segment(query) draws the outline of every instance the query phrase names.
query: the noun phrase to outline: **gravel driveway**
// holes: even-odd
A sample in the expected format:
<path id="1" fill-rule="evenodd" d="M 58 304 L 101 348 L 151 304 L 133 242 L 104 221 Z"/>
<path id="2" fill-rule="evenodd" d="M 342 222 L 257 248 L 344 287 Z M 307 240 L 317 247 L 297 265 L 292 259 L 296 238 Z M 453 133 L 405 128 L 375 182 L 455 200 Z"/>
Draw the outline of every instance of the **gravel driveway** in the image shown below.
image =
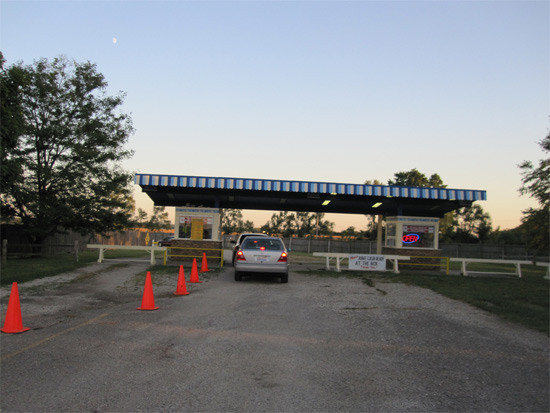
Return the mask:
<path id="1" fill-rule="evenodd" d="M 134 412 L 138 411 L 241 412 L 411 412 L 486 411 L 545 412 L 549 410 L 549 363 L 548 336 L 499 319 L 480 310 L 420 288 L 383 282 L 370 286 L 357 279 L 310 276 L 291 271 L 288 285 L 266 278 L 254 278 L 235 283 L 231 266 L 214 275 L 202 275 L 203 284 L 188 284 L 189 296 L 174 296 L 179 268 L 171 276 L 152 274 L 157 311 L 137 311 L 143 293 L 142 274 L 147 267 L 141 264 L 118 266 L 93 264 L 72 274 L 19 285 L 23 322 L 31 331 L 21 334 L 1 334 L 1 411 L 59 411 Z M 2 323 L 10 289 L 1 289 Z M 189 280 L 190 269 L 184 268 Z"/>

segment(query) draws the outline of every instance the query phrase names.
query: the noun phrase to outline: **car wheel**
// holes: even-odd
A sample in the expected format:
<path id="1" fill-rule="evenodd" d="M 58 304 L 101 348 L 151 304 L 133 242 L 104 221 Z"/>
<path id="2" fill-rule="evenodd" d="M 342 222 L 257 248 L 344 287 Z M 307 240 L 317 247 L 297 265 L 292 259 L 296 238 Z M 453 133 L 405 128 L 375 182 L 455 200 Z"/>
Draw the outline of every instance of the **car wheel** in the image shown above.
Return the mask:
<path id="1" fill-rule="evenodd" d="M 234 275 L 235 279 L 235 281 L 242 281 L 242 274 L 240 272 L 236 271 L 235 271 Z"/>
<path id="2" fill-rule="evenodd" d="M 281 283 L 288 283 L 288 273 L 287 273 L 282 276 L 281 277 Z"/>

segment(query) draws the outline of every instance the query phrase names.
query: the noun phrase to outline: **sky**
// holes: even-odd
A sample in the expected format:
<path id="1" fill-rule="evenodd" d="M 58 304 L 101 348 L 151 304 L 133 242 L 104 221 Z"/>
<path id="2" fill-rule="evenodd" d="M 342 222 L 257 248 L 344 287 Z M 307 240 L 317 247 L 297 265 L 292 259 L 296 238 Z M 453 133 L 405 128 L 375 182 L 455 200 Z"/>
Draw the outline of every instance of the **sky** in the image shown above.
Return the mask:
<path id="1" fill-rule="evenodd" d="M 479 203 L 490 214 L 494 228 L 509 229 L 520 225 L 523 210 L 537 203 L 517 190 L 522 186 L 519 164 L 528 159 L 536 164 L 545 156 L 538 144 L 548 133 L 550 109 L 550 5 L 549 1 L 358 1 L 131 1 L 50 1 L 0 0 L 0 46 L 8 65 L 21 61 L 26 64 L 63 55 L 80 62 L 92 61 L 108 82 L 108 94 L 126 93 L 122 111 L 131 114 L 135 131 L 126 145 L 136 153 L 121 166 L 137 173 L 358 183 L 376 179 L 386 184 L 398 172 L 416 169 L 428 176 L 437 172 L 449 188 L 486 190 L 488 199 Z M 350 227 L 365 229 L 367 217 L 333 214 L 325 216 L 340 230 Z M 244 217 L 261 227 L 275 211 L 246 211 Z M 150 212 L 154 203 L 135 186 L 136 205 Z"/>

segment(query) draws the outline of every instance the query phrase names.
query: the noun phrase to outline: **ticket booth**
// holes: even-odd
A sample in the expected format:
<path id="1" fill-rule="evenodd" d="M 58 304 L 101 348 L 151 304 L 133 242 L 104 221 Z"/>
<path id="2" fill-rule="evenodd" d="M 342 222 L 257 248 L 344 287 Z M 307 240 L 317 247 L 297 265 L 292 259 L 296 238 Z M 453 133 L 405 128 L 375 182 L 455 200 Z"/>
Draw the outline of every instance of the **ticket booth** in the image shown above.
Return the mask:
<path id="1" fill-rule="evenodd" d="M 438 249 L 439 218 L 395 216 L 386 218 L 386 239 L 385 246 L 391 248 Z"/>
<path id="2" fill-rule="evenodd" d="M 170 259 L 176 261 L 191 261 L 196 258 L 199 262 L 204 253 L 210 263 L 219 262 L 221 266 L 223 263 L 223 254 L 221 236 L 221 212 L 219 208 L 192 207 L 177 207 L 175 213 L 175 238 L 173 241 L 168 253 Z"/>
<path id="3" fill-rule="evenodd" d="M 386 231 L 385 246 L 382 253 L 389 254 L 410 256 L 411 260 L 404 264 L 403 268 L 412 269 L 427 269 L 434 270 L 439 268 L 441 252 L 439 249 L 439 218 L 425 217 L 395 216 L 386 218 Z"/>
<path id="4" fill-rule="evenodd" d="M 197 208 L 177 207 L 175 217 L 176 224 L 175 238 L 189 240 L 199 240 L 220 241 L 221 215 L 219 208 Z"/>

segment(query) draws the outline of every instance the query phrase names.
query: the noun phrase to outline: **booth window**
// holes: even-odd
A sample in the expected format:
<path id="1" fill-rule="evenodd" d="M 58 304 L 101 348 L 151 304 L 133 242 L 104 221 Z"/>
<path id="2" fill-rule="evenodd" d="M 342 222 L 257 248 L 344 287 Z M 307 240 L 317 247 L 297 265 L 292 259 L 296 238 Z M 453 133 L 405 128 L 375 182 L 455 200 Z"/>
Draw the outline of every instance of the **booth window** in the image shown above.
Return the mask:
<path id="1" fill-rule="evenodd" d="M 407 225 L 403 225 L 402 237 L 402 241 L 403 247 L 424 248 L 434 248 L 435 244 L 435 230 L 434 226 L 423 226 Z"/>
<path id="2" fill-rule="evenodd" d="M 386 228 L 386 246 L 389 247 L 395 247 L 396 243 L 396 224 L 394 223 L 387 223 Z"/>
<path id="3" fill-rule="evenodd" d="M 193 215 L 185 216 L 181 215 L 179 219 L 178 238 L 184 239 L 201 240 L 212 240 L 212 225 L 213 219 L 212 217 L 192 216 Z"/>

